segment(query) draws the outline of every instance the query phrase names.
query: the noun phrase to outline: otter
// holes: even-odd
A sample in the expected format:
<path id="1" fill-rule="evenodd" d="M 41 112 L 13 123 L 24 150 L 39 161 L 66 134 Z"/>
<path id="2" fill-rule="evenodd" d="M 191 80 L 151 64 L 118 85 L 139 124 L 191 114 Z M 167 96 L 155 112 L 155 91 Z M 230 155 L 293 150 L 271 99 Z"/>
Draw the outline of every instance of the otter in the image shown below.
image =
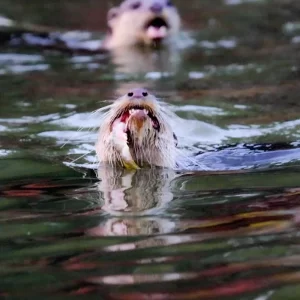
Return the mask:
<path id="1" fill-rule="evenodd" d="M 176 167 L 177 138 L 168 120 L 171 112 L 159 102 L 157 98 L 145 89 L 141 88 L 135 88 L 115 101 L 114 103 L 107 107 L 110 110 L 103 115 L 96 144 L 96 152 L 100 164 L 107 164 L 115 167 L 120 166 L 129 169 L 135 169 L 155 166 L 159 167 L 174 168 Z"/>
<path id="2" fill-rule="evenodd" d="M 143 45 L 156 45 L 171 42 L 178 33 L 181 25 L 181 20 L 176 8 L 170 0 L 124 0 L 118 7 L 114 7 L 109 10 L 107 16 L 107 20 L 109 32 L 104 42 L 104 47 L 107 49 L 117 48 L 122 46 Z"/>
<path id="3" fill-rule="evenodd" d="M 114 7 L 109 10 L 107 14 L 107 20 L 108 32 L 105 37 L 103 43 L 97 43 L 97 46 L 89 47 L 85 40 L 69 40 L 62 30 L 37 25 L 17 22 L 0 16 L 0 23 L 2 19 L 6 21 L 4 29 L 0 26 L 0 43 L 7 43 L 14 46 L 20 45 L 25 46 L 56 50 L 61 52 L 78 53 L 108 53 L 112 50 L 128 46 L 145 45 L 149 46 L 154 45 L 169 44 L 179 32 L 181 25 L 181 20 L 177 10 L 170 0 L 124 0 L 118 7 Z"/>

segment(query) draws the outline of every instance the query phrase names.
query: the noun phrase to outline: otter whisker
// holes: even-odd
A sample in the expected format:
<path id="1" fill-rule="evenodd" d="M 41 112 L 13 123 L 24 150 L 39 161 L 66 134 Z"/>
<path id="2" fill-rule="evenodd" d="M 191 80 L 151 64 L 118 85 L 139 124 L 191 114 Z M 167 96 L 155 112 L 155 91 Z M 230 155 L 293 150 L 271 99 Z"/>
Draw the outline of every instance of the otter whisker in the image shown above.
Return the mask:
<path id="1" fill-rule="evenodd" d="M 82 130 L 86 130 L 87 132 L 87 134 L 94 131 L 95 131 L 96 133 L 97 127 L 87 127 L 81 126 L 83 127 L 79 127 L 70 138 L 68 138 L 66 142 L 61 145 L 60 148 L 61 148 L 65 147 L 68 143 L 78 135 L 78 133 L 84 131 Z M 100 116 L 100 121 L 104 116 L 109 113 L 109 109 L 111 108 L 111 105 L 107 105 L 109 106 L 102 107 L 93 111 L 89 114 L 90 116 L 91 117 L 92 117 L 98 113 L 102 114 L 102 116 Z M 82 136 L 84 136 L 83 134 Z M 106 111 L 108 112 L 105 112 Z"/>
<path id="2" fill-rule="evenodd" d="M 71 163 L 73 163 L 81 159 L 82 158 L 86 157 L 88 155 L 94 151 L 95 150 L 92 150 L 87 153 L 85 153 L 77 158 L 71 161 Z"/>
<path id="3" fill-rule="evenodd" d="M 80 128 L 74 132 L 72 136 L 71 137 L 67 139 L 67 141 L 63 143 L 60 147 L 60 149 L 61 149 L 67 145 L 67 144 L 71 142 L 70 141 L 75 139 L 75 138 L 78 134 L 80 132 L 84 130 L 85 128 L 87 131 L 87 133 L 81 135 L 82 138 L 83 136 L 88 134 L 93 131 L 96 131 L 97 129 L 96 127 L 86 128 L 82 127 Z"/>

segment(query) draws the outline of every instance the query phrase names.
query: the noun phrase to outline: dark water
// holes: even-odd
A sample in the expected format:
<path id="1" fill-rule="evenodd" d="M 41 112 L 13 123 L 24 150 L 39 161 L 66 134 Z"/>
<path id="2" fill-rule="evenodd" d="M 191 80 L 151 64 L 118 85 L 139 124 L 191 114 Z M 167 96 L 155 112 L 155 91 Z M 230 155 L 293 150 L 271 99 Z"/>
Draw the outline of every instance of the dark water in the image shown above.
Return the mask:
<path id="1" fill-rule="evenodd" d="M 39 48 L 31 48 L 2 44 L 0 56 L 0 194 L 0 249 L 0 299 L 74 299 L 87 297 L 91 299 L 228 299 L 259 300 L 300 299 L 300 238 L 298 230 L 300 222 L 300 124 L 299 79 L 300 6 L 298 1 L 263 0 L 249 1 L 187 1 L 177 1 L 185 26 L 180 42 L 181 50 L 173 52 L 132 52 L 92 55 L 88 53 L 59 53 Z M 181 119 L 174 122 L 174 129 L 179 139 L 179 146 L 199 163 L 184 170 L 162 170 L 114 171 L 108 168 L 99 169 L 99 179 L 95 175 L 95 159 L 94 146 L 99 117 L 94 111 L 134 86 L 144 86 L 163 99 Z M 114 1 L 31 1 L 29 5 L 22 1 L 2 1 L 0 5 L 1 14 L 16 20 L 69 31 L 64 37 L 72 46 L 83 45 L 91 47 L 91 40 L 97 41 L 105 35 L 105 12 Z M 83 30 L 75 33 L 69 30 Z"/>

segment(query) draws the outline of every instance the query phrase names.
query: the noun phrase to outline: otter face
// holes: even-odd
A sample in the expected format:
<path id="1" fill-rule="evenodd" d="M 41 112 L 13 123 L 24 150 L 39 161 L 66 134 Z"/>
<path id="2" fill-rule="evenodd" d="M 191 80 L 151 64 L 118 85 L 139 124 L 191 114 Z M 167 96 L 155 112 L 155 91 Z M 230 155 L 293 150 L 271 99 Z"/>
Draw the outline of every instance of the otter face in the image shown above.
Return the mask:
<path id="1" fill-rule="evenodd" d="M 159 44 L 175 36 L 179 32 L 180 26 L 180 18 L 176 8 L 173 5 L 171 0 L 126 0 L 121 3 L 119 7 L 115 7 L 110 10 L 107 15 L 108 21 L 108 26 L 110 30 L 110 35 L 106 42 L 106 48 L 112 48 L 141 44 L 148 45 L 155 44 Z"/>
<path id="2" fill-rule="evenodd" d="M 148 166 L 160 166 L 173 168 L 175 166 L 176 138 L 169 124 L 165 109 L 161 107 L 157 99 L 146 90 L 139 88 L 129 92 L 124 96 L 120 98 L 111 106 L 110 110 L 104 117 L 101 124 L 96 149 L 97 155 L 100 162 L 106 162 L 113 165 L 123 165 L 124 156 L 129 156 L 139 167 Z M 129 155 L 125 154 L 128 148 Z"/>

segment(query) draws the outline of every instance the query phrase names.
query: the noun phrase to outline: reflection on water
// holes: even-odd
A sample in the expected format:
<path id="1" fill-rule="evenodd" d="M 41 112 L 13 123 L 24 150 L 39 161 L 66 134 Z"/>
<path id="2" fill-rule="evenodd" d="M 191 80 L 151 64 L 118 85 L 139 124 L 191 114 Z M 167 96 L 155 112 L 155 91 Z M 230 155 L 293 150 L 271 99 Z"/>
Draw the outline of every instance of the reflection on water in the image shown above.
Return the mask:
<path id="1" fill-rule="evenodd" d="M 158 216 L 164 215 L 168 203 L 173 200 L 172 186 L 176 186 L 176 174 L 174 170 L 157 168 L 136 170 L 119 170 L 113 169 L 108 166 L 103 166 L 98 169 L 98 178 L 100 181 L 97 185 L 99 193 L 99 199 L 103 204 L 100 209 L 110 214 L 108 216 L 117 216 L 114 218 L 110 218 L 105 224 L 101 224 L 97 227 L 89 230 L 89 234 L 98 235 L 147 235 L 163 233 L 170 233 L 176 224 L 172 220 L 158 218 Z M 139 218 L 127 218 L 130 216 Z"/>
<path id="2" fill-rule="evenodd" d="M 139 170 L 132 173 L 123 171 L 99 171 L 99 181 L 86 175 L 84 180 L 70 171 L 67 176 L 54 178 L 53 172 L 33 182 L 27 179 L 8 182 L 1 187 L 0 221 L 3 229 L 0 239 L 3 251 L 0 259 L 3 278 L 3 294 L 7 296 L 23 297 L 46 296 L 64 297 L 87 296 L 92 298 L 101 296 L 107 299 L 215 299 L 245 295 L 251 300 L 264 295 L 272 295 L 271 299 L 278 299 L 285 290 L 278 287 L 297 283 L 299 279 L 297 270 L 300 264 L 298 247 L 299 201 L 299 169 L 285 168 L 263 172 L 183 173 L 175 175 L 166 170 Z M 36 284 L 34 290 L 28 286 L 28 282 Z M 141 193 L 151 202 L 145 203 Z M 271 175 L 270 182 L 263 181 Z M 293 291 L 299 292 L 295 285 Z"/>
<path id="3" fill-rule="evenodd" d="M 139 215 L 150 214 L 155 214 L 159 213 L 159 209 L 162 209 L 164 205 L 172 200 L 173 196 L 170 190 L 172 181 L 176 176 L 175 171 L 167 169 L 162 169 L 156 168 L 136 170 L 132 171 L 115 169 L 108 166 L 103 166 L 98 168 L 98 177 L 100 181 L 98 187 L 101 196 L 100 197 L 104 202 L 102 209 L 112 214 L 119 212 L 123 215 L 128 213 L 132 214 L 139 213 Z"/>
<path id="4" fill-rule="evenodd" d="M 116 70 L 118 73 L 137 74 L 145 74 L 149 77 L 153 72 L 161 74 L 166 73 L 164 72 L 173 74 L 177 72 L 180 65 L 180 60 L 181 58 L 178 52 L 179 50 L 171 47 L 162 49 L 158 51 L 155 51 L 147 49 L 141 49 L 134 47 L 129 47 L 127 48 L 117 49 L 111 52 L 112 61 L 116 66 Z"/>
<path id="5" fill-rule="evenodd" d="M 33 1 L 27 6 L 21 0 L 0 2 L 1 15 L 23 22 L 63 29 L 52 33 L 51 38 L 61 38 L 73 51 L 57 51 L 44 46 L 50 40 L 42 36 L 26 35 L 28 42 L 39 43 L 44 47 L 28 48 L 16 45 L 1 45 L 0 62 L 0 179 L 0 270 L 1 276 L 0 299 L 71 299 L 75 298 L 136 300 L 145 299 L 172 299 L 176 300 L 207 299 L 276 300 L 300 298 L 300 269 L 299 237 L 300 211 L 299 164 L 300 160 L 299 53 L 299 1 L 202 0 L 174 1 L 182 14 L 185 26 L 176 49 L 126 49 L 109 53 L 97 53 L 105 31 L 106 14 L 110 1 L 91 0 L 83 4 L 76 1 L 59 1 L 45 5 L 44 1 Z M 111 169 L 107 166 L 98 167 L 94 150 L 101 114 L 97 110 L 135 86 L 145 86 L 176 114 L 170 121 L 179 141 L 179 148 L 190 158 L 185 160 L 187 167 L 174 170 L 156 168 L 133 171 Z M 1 34 L 7 30 L 7 19 L 0 18 Z"/>

